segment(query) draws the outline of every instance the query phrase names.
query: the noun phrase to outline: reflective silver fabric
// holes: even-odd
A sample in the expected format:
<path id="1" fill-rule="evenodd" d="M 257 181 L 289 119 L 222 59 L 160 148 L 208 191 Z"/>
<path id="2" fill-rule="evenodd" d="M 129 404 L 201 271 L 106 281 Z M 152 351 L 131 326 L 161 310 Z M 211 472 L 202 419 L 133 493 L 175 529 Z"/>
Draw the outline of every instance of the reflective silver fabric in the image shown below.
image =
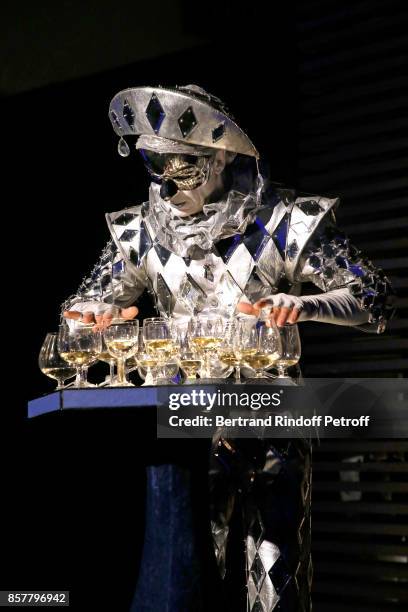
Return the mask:
<path id="1" fill-rule="evenodd" d="M 212 529 L 215 550 L 221 576 L 224 577 L 230 568 L 225 566 L 225 561 L 228 557 L 228 537 L 234 538 L 232 515 L 234 504 L 242 515 L 245 538 L 245 561 L 247 581 L 247 612 L 271 612 L 278 609 L 287 612 L 311 612 L 310 592 L 312 577 L 312 569 L 310 543 L 311 491 L 311 446 L 307 440 L 230 439 L 226 428 L 218 430 L 214 438 L 209 477 Z M 232 529 L 227 529 L 231 522 Z"/>
<path id="2" fill-rule="evenodd" d="M 214 149 L 212 148 L 186 144 L 158 136 L 143 135 L 138 138 L 136 145 L 136 149 L 145 149 L 152 150 L 159 153 L 170 153 L 192 155 L 201 156 L 214 154 Z"/>
<path id="3" fill-rule="evenodd" d="M 213 104 L 213 98 L 196 86 L 191 86 L 184 88 L 145 87 L 130 88 L 122 91 L 115 95 L 110 104 L 109 111 L 109 117 L 113 128 L 118 136 L 135 135 L 147 135 L 163 137 L 170 140 L 217 149 L 221 149 L 258 158 L 259 154 L 253 144 L 248 137 L 221 107 L 215 108 Z"/>
<path id="4" fill-rule="evenodd" d="M 101 310 L 101 302 L 122 307 L 133 304 L 146 287 L 151 292 L 160 312 L 182 318 L 187 318 L 201 312 L 216 310 L 223 318 L 232 315 L 239 301 L 252 302 L 279 293 L 297 297 L 302 310 L 299 321 L 308 320 L 346 325 L 358 325 L 365 331 L 382 332 L 391 310 L 388 302 L 391 291 L 384 273 L 362 257 L 360 253 L 337 228 L 333 213 L 338 200 L 296 198 L 279 193 L 270 205 L 260 205 L 256 194 L 245 197 L 230 191 L 222 202 L 210 205 L 206 215 L 184 219 L 174 217 L 155 186 L 150 191 L 150 202 L 107 215 L 107 219 L 113 240 L 109 243 L 91 274 L 83 282 L 77 294 L 64 304 L 65 309 L 75 304 L 78 309 Z M 326 293 L 301 298 L 301 287 L 303 282 L 311 282 Z M 77 304 L 87 301 L 87 307 Z"/>
<path id="5" fill-rule="evenodd" d="M 260 193 L 250 193 L 246 195 L 233 191 L 227 193 L 225 200 L 204 205 L 203 212 L 194 216 L 181 218 L 172 211 L 171 206 L 160 197 L 160 186 L 152 183 L 150 187 L 149 207 L 145 218 L 153 234 L 160 244 L 177 255 L 195 259 L 212 250 L 214 243 L 223 238 L 243 233 L 249 224 L 255 219 L 256 213 L 260 206 L 259 199 L 262 184 L 261 181 L 258 188 Z"/>

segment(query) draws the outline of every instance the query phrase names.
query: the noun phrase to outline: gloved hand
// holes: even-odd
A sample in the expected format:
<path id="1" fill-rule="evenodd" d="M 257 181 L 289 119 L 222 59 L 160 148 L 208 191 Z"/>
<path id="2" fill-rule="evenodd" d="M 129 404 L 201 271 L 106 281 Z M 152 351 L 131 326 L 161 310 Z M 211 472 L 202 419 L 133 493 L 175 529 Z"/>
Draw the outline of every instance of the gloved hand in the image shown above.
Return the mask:
<path id="1" fill-rule="evenodd" d="M 270 316 L 280 328 L 286 324 L 295 324 L 298 320 L 303 307 L 302 298 L 283 293 L 279 293 L 262 299 L 253 304 L 244 303 L 242 302 L 238 304 L 237 309 L 243 313 L 258 316 L 263 308 L 270 308 Z"/>
<path id="2" fill-rule="evenodd" d="M 236 308 L 243 313 L 259 316 L 262 308 L 270 307 L 270 315 L 279 327 L 304 321 L 314 321 L 348 326 L 365 325 L 369 319 L 369 311 L 363 309 L 359 300 L 351 294 L 347 287 L 338 289 L 321 294 L 301 297 L 280 293 L 266 297 L 253 304 L 240 302 Z"/>
<path id="3" fill-rule="evenodd" d="M 138 308 L 134 306 L 123 308 L 100 302 L 79 302 L 74 305 L 75 310 L 64 311 L 63 315 L 67 320 L 76 321 L 86 324 L 94 324 L 95 330 L 99 329 L 103 329 L 109 326 L 114 318 L 120 318 L 126 320 L 131 320 L 135 318 L 138 313 Z"/>

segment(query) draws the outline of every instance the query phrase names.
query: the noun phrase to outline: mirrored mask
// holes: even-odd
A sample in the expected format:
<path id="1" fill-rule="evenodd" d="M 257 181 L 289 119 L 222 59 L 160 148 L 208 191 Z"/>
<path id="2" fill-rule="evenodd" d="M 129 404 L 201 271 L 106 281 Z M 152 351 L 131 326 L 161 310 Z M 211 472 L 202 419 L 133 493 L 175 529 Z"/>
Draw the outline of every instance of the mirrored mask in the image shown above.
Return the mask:
<path id="1" fill-rule="evenodd" d="M 185 191 L 193 190 L 203 185 L 208 181 L 210 174 L 212 157 L 208 156 L 198 156 L 182 154 L 164 153 L 158 153 L 145 149 L 139 149 L 141 154 L 146 168 L 150 176 L 154 182 L 161 184 L 165 181 L 173 181 L 176 185 L 178 190 Z"/>

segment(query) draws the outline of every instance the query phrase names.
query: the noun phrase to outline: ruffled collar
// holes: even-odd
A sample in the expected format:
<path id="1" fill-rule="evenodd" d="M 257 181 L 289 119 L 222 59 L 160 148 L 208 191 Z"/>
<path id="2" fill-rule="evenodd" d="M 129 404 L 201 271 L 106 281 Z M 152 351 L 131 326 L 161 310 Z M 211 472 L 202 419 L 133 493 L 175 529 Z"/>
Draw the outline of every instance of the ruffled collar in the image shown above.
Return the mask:
<path id="1" fill-rule="evenodd" d="M 221 239 L 244 233 L 248 225 L 253 222 L 261 205 L 262 180 L 259 175 L 257 191 L 244 194 L 232 189 L 220 201 L 204 205 L 202 212 L 196 215 L 185 217 L 179 217 L 169 204 L 160 197 L 160 186 L 152 183 L 150 187 L 149 198 L 149 206 L 145 214 L 145 219 L 152 229 L 158 242 L 168 250 L 183 258 L 200 259 L 204 258 L 206 253 L 212 251 L 213 245 Z"/>

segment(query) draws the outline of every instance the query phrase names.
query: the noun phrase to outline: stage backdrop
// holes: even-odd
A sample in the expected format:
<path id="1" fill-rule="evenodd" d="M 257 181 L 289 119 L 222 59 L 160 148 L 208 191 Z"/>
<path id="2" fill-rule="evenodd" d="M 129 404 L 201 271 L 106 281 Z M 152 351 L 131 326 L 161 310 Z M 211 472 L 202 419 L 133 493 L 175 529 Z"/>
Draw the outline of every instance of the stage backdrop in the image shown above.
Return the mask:
<path id="1" fill-rule="evenodd" d="M 34 47 L 18 45 L 11 26 L 8 70 L 13 64 L 16 48 L 28 67 L 44 71 L 23 82 L 17 77 L 8 92 L 24 92 L 7 98 L 3 116 L 13 130 L 19 168 L 3 210 L 14 242 L 4 265 L 9 304 L 21 306 L 20 321 L 24 321 L 25 354 L 16 354 L 10 381 L 30 399 L 54 386 L 37 370 L 36 359 L 45 333 L 57 328 L 59 305 L 73 291 L 94 263 L 108 236 L 103 214 L 145 199 L 148 184 L 142 166 L 135 156 L 122 160 L 106 114 L 110 98 L 122 87 L 145 84 L 197 83 L 224 99 L 272 166 L 272 177 L 309 192 L 343 196 L 338 220 L 370 257 L 387 271 L 398 293 L 397 315 L 384 336 L 370 336 L 345 328 L 303 324 L 303 373 L 311 375 L 400 376 L 406 373 L 407 279 L 402 273 L 406 266 L 407 232 L 406 221 L 407 161 L 406 112 L 408 96 L 405 78 L 407 17 L 403 2 L 315 0 L 287 4 L 266 17 L 262 3 L 252 2 L 243 16 L 231 3 L 208 2 L 198 21 L 190 2 L 177 3 L 178 22 L 166 21 L 168 28 L 186 42 L 180 51 L 149 45 L 147 54 L 140 53 L 125 60 L 116 52 L 114 63 L 94 64 L 100 33 L 94 39 L 78 3 L 71 54 L 55 50 L 64 43 L 57 28 L 40 63 L 33 60 Z M 75 422 L 44 418 L 25 424 L 18 436 L 9 437 L 4 461 L 13 468 L 7 487 L 11 510 L 3 524 L 10 541 L 3 588 L 71 588 L 75 610 L 88 603 L 126 611 L 133 594 L 143 533 L 143 477 L 129 432 L 114 430 L 108 420 Z M 323 443 L 314 454 L 313 543 L 315 564 L 314 609 L 318 612 L 401 610 L 406 606 L 407 552 L 405 521 L 408 510 L 406 475 L 407 441 L 342 442 Z M 46 39 L 52 14 L 46 11 L 32 25 L 35 40 Z M 154 19 L 164 18 L 157 2 L 145 26 L 136 30 L 147 39 L 156 33 Z M 138 439 L 137 452 L 143 452 L 143 440 Z M 105 593 L 96 593 L 99 584 L 105 584 Z M 61 67 L 63 78 L 52 77 Z M 92 42 L 93 58 L 86 57 Z M 120 16 L 132 23 L 132 14 Z M 186 35 L 194 31 L 194 42 Z"/>

